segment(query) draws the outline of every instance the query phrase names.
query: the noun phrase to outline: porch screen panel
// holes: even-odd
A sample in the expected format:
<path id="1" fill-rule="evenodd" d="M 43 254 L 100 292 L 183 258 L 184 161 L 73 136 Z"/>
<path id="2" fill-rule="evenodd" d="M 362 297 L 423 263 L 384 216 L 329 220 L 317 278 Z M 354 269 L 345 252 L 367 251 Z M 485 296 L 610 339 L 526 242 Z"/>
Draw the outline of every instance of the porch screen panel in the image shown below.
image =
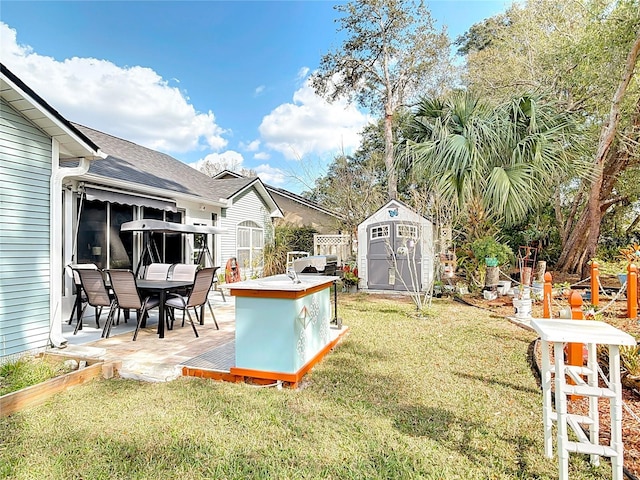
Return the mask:
<path id="1" fill-rule="evenodd" d="M 166 263 L 164 254 L 165 248 L 164 240 L 165 238 L 164 234 L 155 232 L 149 233 L 145 232 L 144 236 L 150 235 L 153 242 L 157 248 L 160 256 L 160 261 Z M 164 212 L 165 211 L 148 207 L 143 207 L 143 219 L 151 219 L 164 221 Z M 145 257 L 145 264 L 150 263 L 150 259 L 147 257 Z M 155 250 L 154 253 L 155 256 Z"/>
<path id="2" fill-rule="evenodd" d="M 133 251 L 133 232 L 121 232 L 120 228 L 123 223 L 133 220 L 133 206 L 112 204 L 110 215 L 110 236 L 109 251 L 110 255 L 109 260 L 110 268 L 119 269 L 128 269 L 132 268 Z"/>
<path id="3" fill-rule="evenodd" d="M 165 241 L 165 259 L 166 263 L 184 263 L 184 235 L 180 234 L 165 234 L 164 243 Z M 176 223 L 182 223 L 182 212 L 165 212 L 165 221 Z"/>
<path id="4" fill-rule="evenodd" d="M 77 259 L 76 263 L 94 263 L 100 268 L 106 267 L 106 248 L 104 248 L 107 244 L 107 203 L 96 201 L 85 201 L 84 203 L 78 230 Z"/>

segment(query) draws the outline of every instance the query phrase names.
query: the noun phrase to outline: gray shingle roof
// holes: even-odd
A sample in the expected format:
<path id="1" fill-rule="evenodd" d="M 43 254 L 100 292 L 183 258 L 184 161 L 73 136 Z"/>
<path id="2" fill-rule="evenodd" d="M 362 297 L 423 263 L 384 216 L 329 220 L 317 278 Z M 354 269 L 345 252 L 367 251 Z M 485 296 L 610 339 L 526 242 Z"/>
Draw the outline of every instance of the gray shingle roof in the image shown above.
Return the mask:
<path id="1" fill-rule="evenodd" d="M 89 174 L 135 183 L 176 193 L 197 196 L 210 201 L 218 202 L 221 198 L 228 199 L 257 180 L 248 178 L 226 179 L 215 180 L 184 163 L 166 154 L 141 146 L 129 141 L 77 124 L 72 124 L 96 144 L 102 152 L 108 155 L 106 159 L 93 162 L 89 170 Z"/>

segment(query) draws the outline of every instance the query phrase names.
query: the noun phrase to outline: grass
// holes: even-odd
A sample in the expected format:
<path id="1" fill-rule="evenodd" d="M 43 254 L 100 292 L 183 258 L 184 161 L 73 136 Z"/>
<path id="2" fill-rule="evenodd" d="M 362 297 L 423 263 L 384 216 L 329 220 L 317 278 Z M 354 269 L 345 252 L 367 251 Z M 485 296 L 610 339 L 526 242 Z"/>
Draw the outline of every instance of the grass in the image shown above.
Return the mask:
<path id="1" fill-rule="evenodd" d="M 167 479 L 236 479 L 257 478 L 304 479 L 557 479 L 557 460 L 543 457 L 542 396 L 528 362 L 528 351 L 535 335 L 486 312 L 446 300 L 435 302 L 429 319 L 415 319 L 412 305 L 359 294 L 341 298 L 340 317 L 352 330 L 343 343 L 310 372 L 300 390 L 278 390 L 189 378 L 166 383 L 144 383 L 120 379 L 94 381 L 55 397 L 46 404 L 0 420 L 0 477 L 15 479 Z M 571 455 L 570 478 L 593 479 L 610 478 L 608 463 L 593 469 L 583 456 Z"/>
<path id="2" fill-rule="evenodd" d="M 32 356 L 26 356 L 10 362 L 0 365 L 0 396 L 40 383 L 55 377 L 69 372 L 70 368 L 66 367 L 62 361 L 53 361 L 41 356 L 36 357 Z"/>

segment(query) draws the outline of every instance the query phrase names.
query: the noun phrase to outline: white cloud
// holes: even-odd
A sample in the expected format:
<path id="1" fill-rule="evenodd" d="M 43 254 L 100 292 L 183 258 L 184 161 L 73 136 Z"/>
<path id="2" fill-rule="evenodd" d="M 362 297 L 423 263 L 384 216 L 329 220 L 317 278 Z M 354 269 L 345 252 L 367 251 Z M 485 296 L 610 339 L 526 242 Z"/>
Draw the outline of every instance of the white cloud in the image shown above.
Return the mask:
<path id="1" fill-rule="evenodd" d="M 261 180 L 265 183 L 272 186 L 280 186 L 285 184 L 287 180 L 287 174 L 283 170 L 273 167 L 268 164 L 264 164 L 252 169 L 257 172 L 257 173 Z"/>
<path id="2" fill-rule="evenodd" d="M 297 77 L 295 77 L 299 80 L 305 80 L 308 75 L 310 71 L 311 70 L 307 67 L 302 67 L 298 72 Z"/>
<path id="3" fill-rule="evenodd" d="M 61 61 L 34 53 L 30 47 L 18 44 L 15 30 L 0 21 L 0 58 L 8 68 L 67 119 L 124 138 L 153 149 L 171 153 L 179 153 L 202 149 L 220 150 L 227 145 L 227 140 L 222 137 L 226 131 L 216 124 L 213 112 L 197 112 L 184 92 L 172 86 L 152 69 L 138 66 L 130 67 L 120 67 L 106 60 L 73 57 Z"/>
<path id="4" fill-rule="evenodd" d="M 189 164 L 189 165 L 198 170 L 204 165 L 208 163 L 221 166 L 222 169 L 239 170 L 243 166 L 244 158 L 241 153 L 231 150 L 220 153 L 212 153 L 197 161 Z"/>
<path id="5" fill-rule="evenodd" d="M 262 151 L 264 152 L 259 152 L 255 154 L 253 158 L 257 160 L 268 160 L 272 157 L 271 156 L 269 153 Z"/>
<path id="6" fill-rule="evenodd" d="M 351 151 L 359 146 L 361 139 L 360 131 L 371 119 L 358 110 L 355 105 L 350 105 L 345 101 L 337 101 L 331 104 L 315 94 L 307 79 L 302 87 L 294 93 L 293 102 L 280 105 L 263 118 L 259 130 L 263 140 L 268 147 L 281 153 L 288 159 L 300 159 L 309 154 L 332 154 Z"/>
<path id="7" fill-rule="evenodd" d="M 258 150 L 260 146 L 260 140 L 254 140 L 249 143 L 240 142 L 240 147 L 248 151 L 253 152 Z"/>
<path id="8" fill-rule="evenodd" d="M 256 96 L 260 96 L 264 92 L 266 88 L 264 85 L 259 85 L 254 91 L 254 95 Z"/>

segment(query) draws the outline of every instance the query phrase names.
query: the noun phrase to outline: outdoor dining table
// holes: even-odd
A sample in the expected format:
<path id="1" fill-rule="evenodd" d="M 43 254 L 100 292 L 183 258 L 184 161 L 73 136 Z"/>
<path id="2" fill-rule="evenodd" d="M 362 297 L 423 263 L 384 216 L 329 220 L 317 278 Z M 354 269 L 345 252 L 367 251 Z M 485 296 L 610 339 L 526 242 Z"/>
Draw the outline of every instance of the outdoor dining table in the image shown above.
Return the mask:
<path id="1" fill-rule="evenodd" d="M 136 282 L 138 289 L 150 293 L 158 294 L 160 302 L 159 305 L 158 326 L 157 333 L 160 338 L 164 338 L 165 325 L 166 317 L 165 304 L 167 293 L 177 292 L 178 291 L 193 286 L 193 280 L 154 280 L 138 279 Z"/>

